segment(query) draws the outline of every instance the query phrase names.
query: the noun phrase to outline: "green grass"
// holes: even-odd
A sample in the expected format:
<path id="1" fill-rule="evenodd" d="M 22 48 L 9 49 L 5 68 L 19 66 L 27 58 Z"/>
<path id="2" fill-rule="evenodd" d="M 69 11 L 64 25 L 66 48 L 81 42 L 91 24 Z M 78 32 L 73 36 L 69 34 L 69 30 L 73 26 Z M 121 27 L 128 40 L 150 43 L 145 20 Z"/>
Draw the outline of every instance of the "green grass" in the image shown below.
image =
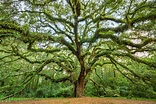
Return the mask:
<path id="1" fill-rule="evenodd" d="M 6 100 L 13 101 L 17 101 L 26 100 L 30 100 L 34 98 L 10 98 Z"/>
<path id="2" fill-rule="evenodd" d="M 2 100 L 2 102 L 6 102 L 17 101 L 29 100 L 33 100 L 33 98 L 9 98 L 5 100 Z"/>

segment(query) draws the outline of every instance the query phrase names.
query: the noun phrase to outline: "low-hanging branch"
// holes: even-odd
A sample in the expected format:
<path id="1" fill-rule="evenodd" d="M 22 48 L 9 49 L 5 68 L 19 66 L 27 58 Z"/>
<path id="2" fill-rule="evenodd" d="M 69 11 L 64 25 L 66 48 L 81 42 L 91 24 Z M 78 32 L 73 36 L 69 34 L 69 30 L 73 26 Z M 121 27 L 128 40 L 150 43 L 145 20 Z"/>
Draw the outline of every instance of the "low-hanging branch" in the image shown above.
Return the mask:
<path id="1" fill-rule="evenodd" d="M 26 88 L 22 88 L 22 89 L 18 91 L 7 96 L 1 99 L 0 100 L 5 100 L 18 94 L 24 90 Z"/>
<path id="2" fill-rule="evenodd" d="M 22 87 L 20 90 L 14 93 L 12 93 L 5 97 L 1 99 L 0 100 L 5 100 L 16 95 L 24 90 L 29 83 L 33 77 L 34 76 L 30 76 L 33 74 L 29 74 L 29 76 L 23 80 L 24 81 L 20 84 L 18 84 L 11 86 L 5 86 L 1 88 L 0 87 L 0 92 L 2 90 L 6 90 L 12 88 Z"/>
<path id="3" fill-rule="evenodd" d="M 47 49 L 43 48 L 45 49 L 41 48 L 37 47 L 39 48 L 31 48 L 33 47 L 33 43 L 29 43 L 28 46 L 28 48 L 27 49 L 32 52 L 39 52 L 52 53 L 50 54 L 57 52 L 61 51 L 61 50 L 57 48 L 49 49 Z"/>
<path id="4" fill-rule="evenodd" d="M 146 81 L 150 81 L 151 80 L 145 77 L 143 77 L 137 74 L 132 70 L 128 68 L 128 67 L 121 63 L 117 61 L 112 57 L 109 55 L 107 56 L 115 66 L 118 71 L 126 77 L 133 82 L 131 78 L 130 78 L 120 71 L 118 67 L 117 66 L 118 65 L 125 69 L 131 73 L 134 77 L 140 79 L 146 83 L 149 83 Z M 116 64 L 117 64 L 117 65 L 116 65 Z"/>
<path id="5" fill-rule="evenodd" d="M 142 59 L 137 57 L 138 56 L 134 56 L 129 53 L 116 53 L 113 55 L 120 56 L 124 56 L 128 57 L 134 61 L 145 64 L 145 65 L 156 68 L 156 62 L 149 61 L 145 60 Z"/>
<path id="6" fill-rule="evenodd" d="M 137 75 L 134 71 L 129 69 L 129 68 L 122 64 L 117 61 L 109 55 L 107 55 L 108 58 L 114 62 L 121 66 L 125 69 L 127 70 L 131 73 L 136 77 L 140 78 L 141 77 Z"/>
<path id="7" fill-rule="evenodd" d="M 38 63 L 42 63 L 46 61 L 45 60 L 41 61 L 33 61 L 29 59 L 25 56 L 20 53 L 19 52 L 16 48 L 15 50 L 15 47 L 12 47 L 13 51 L 15 56 L 19 56 L 20 58 L 18 59 L 23 59 L 28 62 L 32 64 Z"/>
<path id="8" fill-rule="evenodd" d="M 38 73 L 37 75 L 44 77 L 45 77 L 46 80 L 51 80 L 49 81 L 57 83 L 61 82 L 70 81 L 71 80 L 71 76 L 62 77 L 62 78 L 55 79 L 50 76 L 46 75 L 48 74 Z"/>
<path id="9" fill-rule="evenodd" d="M 101 51 L 98 53 L 96 55 L 93 60 L 91 60 L 90 64 L 92 65 L 97 61 L 99 57 L 110 55 L 117 56 L 128 57 L 134 61 L 137 62 L 142 63 L 148 66 L 156 68 L 156 63 L 154 61 L 150 61 L 144 60 L 138 57 L 133 55 L 130 53 L 125 53 L 121 52 L 123 53 L 119 52 L 121 53 L 115 51 L 109 50 L 111 51 L 106 50 L 108 51 Z"/>
<path id="10" fill-rule="evenodd" d="M 126 78 L 132 82 L 134 85 L 135 82 L 129 77 L 120 70 L 115 62 L 111 59 L 109 60 L 113 63 L 111 64 L 115 64 L 114 65 L 117 70 L 118 72 L 119 70 L 119 74 L 120 73 Z"/>

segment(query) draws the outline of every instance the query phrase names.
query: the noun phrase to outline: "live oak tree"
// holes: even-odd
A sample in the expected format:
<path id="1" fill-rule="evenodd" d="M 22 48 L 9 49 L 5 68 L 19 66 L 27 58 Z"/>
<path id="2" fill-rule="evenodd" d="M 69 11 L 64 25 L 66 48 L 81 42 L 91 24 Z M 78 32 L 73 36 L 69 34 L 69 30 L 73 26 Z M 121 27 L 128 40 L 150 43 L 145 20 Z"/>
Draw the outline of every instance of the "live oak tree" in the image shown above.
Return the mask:
<path id="1" fill-rule="evenodd" d="M 155 25 L 156 21 L 156 3 L 152 0 L 82 0 L 42 0 L 44 1 L 36 0 L 11 0 L 8 2 L 5 0 L 1 0 L 1 4 L 0 7 L 5 15 L 0 17 L 0 43 L 1 53 L 5 53 L 6 55 L 0 57 L 2 61 L 9 57 L 16 57 L 11 61 L 16 62 L 16 58 L 27 62 L 36 67 L 26 74 L 28 75 L 22 83 L 26 84 L 36 75 L 42 76 L 54 82 L 59 82 L 68 80 L 74 85 L 74 96 L 79 97 L 84 96 L 84 92 L 85 86 L 93 70 L 98 66 L 112 64 L 114 68 L 130 80 L 129 73 L 136 78 L 148 81 L 151 79 L 149 78 L 141 76 L 127 66 L 127 61 L 123 61 L 128 58 L 131 62 L 137 63 L 140 65 L 147 65 L 151 70 L 155 70 L 156 66 L 155 56 L 156 54 L 156 39 L 155 37 L 156 29 Z M 54 70 L 62 72 L 60 77 L 56 79 L 42 72 L 44 70 Z M 124 68 L 124 72 L 119 69 Z"/>

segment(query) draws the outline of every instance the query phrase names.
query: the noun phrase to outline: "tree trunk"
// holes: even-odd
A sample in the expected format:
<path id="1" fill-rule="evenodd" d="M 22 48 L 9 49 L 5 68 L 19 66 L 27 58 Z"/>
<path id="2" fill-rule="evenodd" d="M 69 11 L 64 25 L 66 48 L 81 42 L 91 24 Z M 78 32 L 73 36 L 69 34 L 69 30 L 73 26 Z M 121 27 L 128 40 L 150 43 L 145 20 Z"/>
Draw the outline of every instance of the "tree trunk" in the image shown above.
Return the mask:
<path id="1" fill-rule="evenodd" d="M 79 78 L 78 79 L 74 84 L 74 97 L 80 97 L 84 96 L 85 80 L 85 76 L 80 74 Z"/>
<path id="2" fill-rule="evenodd" d="M 84 96 L 85 83 L 85 79 L 87 75 L 84 65 L 84 62 L 82 60 L 80 61 L 81 69 L 78 79 L 74 84 L 74 96 L 76 97 L 80 97 Z"/>

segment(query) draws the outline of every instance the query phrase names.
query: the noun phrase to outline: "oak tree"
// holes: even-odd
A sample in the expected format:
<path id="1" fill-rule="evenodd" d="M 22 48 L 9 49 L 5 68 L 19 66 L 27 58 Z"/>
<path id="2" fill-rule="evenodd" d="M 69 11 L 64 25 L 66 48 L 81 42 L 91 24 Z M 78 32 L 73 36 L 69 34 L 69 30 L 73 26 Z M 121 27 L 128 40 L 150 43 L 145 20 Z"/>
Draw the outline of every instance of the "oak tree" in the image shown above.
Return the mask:
<path id="1" fill-rule="evenodd" d="M 153 58 L 156 54 L 156 39 L 155 37 L 156 29 L 155 25 L 156 21 L 156 3 L 152 0 L 79 0 L 11 0 L 8 2 L 5 0 L 1 0 L 0 7 L 5 15 L 1 15 L 0 20 L 0 52 L 4 54 L 0 58 L 3 62 L 7 57 L 16 57 L 11 61 L 16 62 L 17 59 L 25 61 L 36 67 L 29 72 L 23 83 L 27 83 L 36 75 L 42 76 L 54 82 L 59 82 L 68 80 L 74 85 L 74 96 L 79 97 L 84 96 L 84 92 L 85 86 L 93 70 L 95 70 L 96 66 L 111 64 L 122 74 L 126 77 L 130 79 L 127 73 L 131 73 L 135 77 L 144 80 L 149 80 L 148 78 L 140 76 L 132 70 L 126 66 L 124 59 L 128 59 L 140 65 L 144 64 L 152 69 L 150 70 L 155 70 L 156 66 L 156 60 Z M 57 79 L 43 73 L 43 70 L 55 70 L 61 72 L 61 76 Z M 125 72 L 121 71 L 119 67 L 125 69 Z"/>

